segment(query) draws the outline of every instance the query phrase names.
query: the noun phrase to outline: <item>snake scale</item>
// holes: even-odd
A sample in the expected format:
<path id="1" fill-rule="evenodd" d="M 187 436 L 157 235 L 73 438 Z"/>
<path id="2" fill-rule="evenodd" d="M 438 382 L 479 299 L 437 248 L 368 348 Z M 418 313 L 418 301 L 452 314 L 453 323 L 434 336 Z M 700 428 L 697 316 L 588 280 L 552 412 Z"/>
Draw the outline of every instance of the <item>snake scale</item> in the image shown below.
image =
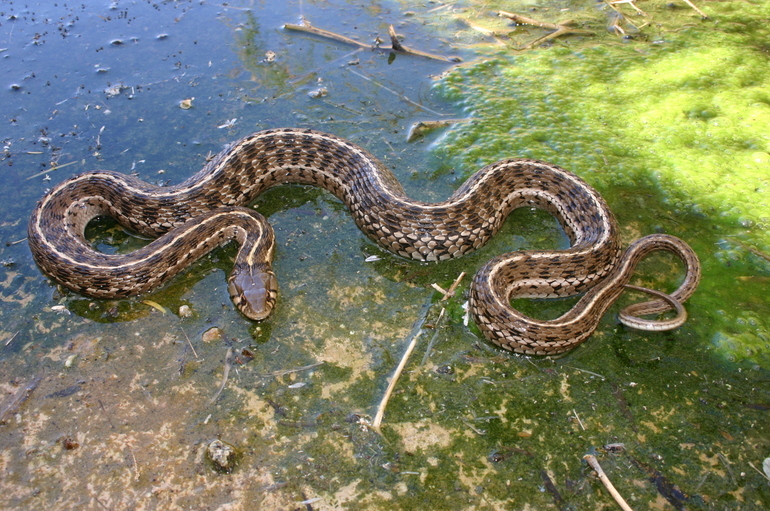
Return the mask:
<path id="1" fill-rule="evenodd" d="M 545 355 L 569 351 L 591 335 L 603 314 L 626 287 L 637 262 L 652 251 L 671 251 L 683 261 L 687 274 L 678 289 L 669 295 L 646 290 L 657 298 L 621 311 L 621 321 L 633 327 L 653 330 L 676 328 L 687 318 L 680 304 L 692 295 L 700 279 L 699 259 L 685 241 L 660 233 L 638 239 L 625 252 L 620 245 L 617 223 L 601 195 L 575 174 L 545 162 L 525 159 L 507 159 L 481 168 L 444 202 L 426 203 L 410 200 L 391 171 L 369 153 L 344 139 L 310 130 L 289 128 L 256 132 L 230 145 L 182 184 L 159 187 L 120 173 L 104 171 L 85 172 L 62 182 L 43 197 L 32 214 L 28 229 L 30 248 L 39 267 L 56 282 L 80 294 L 101 298 L 119 298 L 142 294 L 161 285 L 213 249 L 235 240 L 240 246 L 227 286 L 235 305 L 248 318 L 259 321 L 269 316 L 277 298 L 277 282 L 271 266 L 275 243 L 272 230 L 262 215 L 245 207 L 267 188 L 286 183 L 305 184 L 323 187 L 344 202 L 358 227 L 373 241 L 394 254 L 421 261 L 438 261 L 459 257 L 483 246 L 499 229 L 512 209 L 535 206 L 554 214 L 572 243 L 566 250 L 512 252 L 493 258 L 478 271 L 471 284 L 469 306 L 475 322 L 491 342 L 518 353 Z M 93 249 L 84 236 L 86 224 L 101 214 L 111 216 L 124 226 L 156 240 L 130 254 L 104 254 Z M 511 306 L 511 297 L 548 298 L 582 294 L 572 310 L 551 322 L 528 318 Z M 642 320 L 638 316 L 677 309 L 678 317 L 667 322 Z"/>

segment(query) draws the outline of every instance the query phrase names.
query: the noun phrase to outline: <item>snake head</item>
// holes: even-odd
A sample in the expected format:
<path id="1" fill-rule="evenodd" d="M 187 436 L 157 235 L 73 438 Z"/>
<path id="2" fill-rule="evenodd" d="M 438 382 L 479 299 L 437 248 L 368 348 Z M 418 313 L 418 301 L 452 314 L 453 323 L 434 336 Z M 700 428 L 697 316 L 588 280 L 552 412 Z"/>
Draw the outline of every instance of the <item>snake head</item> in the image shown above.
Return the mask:
<path id="1" fill-rule="evenodd" d="M 228 290 L 233 302 L 243 315 L 252 320 L 259 321 L 269 318 L 275 304 L 278 290 L 277 279 L 272 271 L 251 272 L 247 270 L 243 271 L 234 271 L 228 282 Z"/>

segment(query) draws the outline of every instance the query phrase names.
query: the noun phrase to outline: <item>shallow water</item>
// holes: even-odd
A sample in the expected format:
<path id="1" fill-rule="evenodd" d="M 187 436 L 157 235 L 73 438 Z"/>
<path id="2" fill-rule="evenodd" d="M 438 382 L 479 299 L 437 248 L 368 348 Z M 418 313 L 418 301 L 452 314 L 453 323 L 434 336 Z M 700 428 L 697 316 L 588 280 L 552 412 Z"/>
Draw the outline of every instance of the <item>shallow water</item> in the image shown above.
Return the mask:
<path id="1" fill-rule="evenodd" d="M 659 21 L 648 38 L 622 41 L 603 30 L 608 15 L 592 3 L 557 4 L 536 12 L 553 21 L 557 9 L 568 8 L 596 37 L 568 38 L 526 53 L 511 49 L 540 34 L 534 28 L 516 29 L 487 13 L 498 6 L 334 2 L 158 2 L 3 3 L 0 9 L 2 188 L 10 199 L 1 204 L 0 413 L 11 407 L 0 432 L 3 508 L 12 509 L 311 509 L 573 509 L 615 505 L 581 457 L 593 452 L 634 509 L 761 509 L 770 506 L 770 487 L 760 472 L 768 455 L 767 280 L 760 207 L 739 214 L 668 177 L 662 164 L 657 175 L 646 171 L 667 157 L 627 149 L 633 136 L 617 123 L 609 127 L 597 88 L 609 83 L 625 103 L 633 96 L 616 77 L 645 69 L 634 55 L 659 47 L 656 37 L 670 37 L 673 57 L 698 46 L 698 32 L 670 35 L 702 22 L 685 10 L 651 12 Z M 158 184 L 181 182 L 227 144 L 258 129 L 286 126 L 307 127 L 340 135 L 368 149 L 393 169 L 412 198 L 437 201 L 447 196 L 480 164 L 510 156 L 540 157 L 579 172 L 603 193 L 618 216 L 625 242 L 655 230 L 676 234 L 691 243 L 704 261 L 704 283 L 688 305 L 691 319 L 682 329 L 664 333 L 630 332 L 608 313 L 590 341 L 559 360 L 512 356 L 485 343 L 473 326 L 463 326 L 464 279 L 456 296 L 443 303 L 430 284 L 448 287 L 463 270 L 470 275 L 491 256 L 510 250 L 564 246 L 567 240 L 548 214 L 518 210 L 490 245 L 462 260 L 427 266 L 386 254 L 358 231 L 342 204 L 327 192 L 289 185 L 269 191 L 254 203 L 275 228 L 279 247 L 274 265 L 282 290 L 275 315 L 258 325 L 235 313 L 224 285 L 236 250 L 220 250 L 151 295 L 129 300 L 93 300 L 59 290 L 36 269 L 24 239 L 29 213 L 48 187 L 76 173 L 97 168 L 122 171 Z M 409 47 L 466 59 L 463 65 L 355 48 L 281 27 L 304 17 L 314 25 L 369 43 L 393 24 Z M 421 325 L 425 329 L 386 410 L 381 435 L 366 428 L 409 341 Z M 126 251 L 144 242 L 105 220 L 89 230 L 100 249 Z M 679 267 L 660 256 L 639 269 L 644 285 L 674 286 Z M 238 461 L 231 473 L 218 472 L 206 457 L 206 446 L 215 437 L 234 446 Z M 406 134 L 415 121 L 462 117 L 477 119 L 408 143 Z M 563 303 L 536 303 L 532 314 L 555 315 Z M 726 2 L 713 19 L 734 23 Z M 479 26 L 499 30 L 502 47 Z M 767 151 L 760 137 L 750 154 Z M 597 61 L 627 63 L 608 70 Z M 619 452 L 603 449 L 607 444 L 625 444 Z"/>

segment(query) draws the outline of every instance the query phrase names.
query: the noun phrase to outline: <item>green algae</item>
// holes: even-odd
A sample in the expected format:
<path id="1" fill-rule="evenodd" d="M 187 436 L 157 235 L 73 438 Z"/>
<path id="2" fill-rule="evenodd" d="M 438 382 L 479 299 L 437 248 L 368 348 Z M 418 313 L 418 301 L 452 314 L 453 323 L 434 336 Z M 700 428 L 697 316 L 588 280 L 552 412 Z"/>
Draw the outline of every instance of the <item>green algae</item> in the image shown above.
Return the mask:
<path id="1" fill-rule="evenodd" d="M 749 359 L 766 364 L 770 353 L 770 330 L 765 293 L 758 289 L 770 273 L 767 261 L 770 250 L 770 132 L 766 129 L 770 122 L 770 68 L 765 45 L 770 9 L 765 3 L 729 2 L 709 5 L 711 19 L 697 24 L 685 24 L 678 30 L 661 30 L 652 41 L 639 38 L 626 44 L 566 43 L 513 56 L 499 56 L 455 69 L 436 85 L 445 98 L 459 104 L 474 121 L 449 132 L 440 145 L 438 153 L 468 170 L 501 158 L 515 156 L 547 160 L 575 171 L 601 191 L 627 228 L 626 239 L 659 229 L 681 236 L 696 247 L 705 269 L 701 290 L 690 307 L 705 307 L 704 318 L 693 317 L 701 334 L 730 359 Z M 646 216 L 636 214 L 643 199 Z"/>
<path id="2" fill-rule="evenodd" d="M 266 86 L 284 93 L 283 68 L 271 70 L 260 62 L 272 35 L 245 15 L 244 30 L 232 33 L 253 82 L 206 82 L 203 72 L 189 88 L 156 88 L 141 98 L 153 107 L 134 111 L 141 102 L 110 100 L 114 119 L 146 118 L 150 135 L 136 140 L 141 150 L 120 159 L 125 143 L 106 140 L 102 152 L 107 168 L 130 168 L 132 158 L 155 157 L 158 166 L 174 165 L 165 176 L 177 183 L 200 166 L 205 152 L 239 136 L 215 127 L 233 116 L 248 131 L 273 115 L 280 126 L 296 121 L 352 138 L 397 169 L 411 196 L 432 193 L 419 187 L 456 187 L 464 178 L 451 167 L 459 160 L 468 172 L 491 159 L 526 154 L 578 170 L 609 198 L 628 240 L 658 229 L 684 237 L 704 256 L 708 279 L 689 306 L 693 318 L 684 328 L 662 334 L 627 331 L 608 313 L 593 338 L 561 360 L 531 359 L 500 352 L 463 324 L 466 279 L 451 300 L 442 303 L 430 284 L 449 285 L 462 270 L 470 274 L 492 256 L 509 250 L 564 247 L 565 237 L 549 214 L 518 210 L 488 246 L 464 259 L 439 265 L 421 265 L 382 252 L 356 228 L 342 203 L 318 189 L 295 186 L 275 188 L 254 204 L 275 226 L 279 242 L 275 266 L 282 290 L 277 312 L 267 323 L 252 325 L 234 311 L 223 284 L 232 266 L 233 247 L 219 251 L 147 298 L 170 310 L 166 314 L 138 300 L 97 301 L 54 292 L 36 270 L 10 270 L 2 297 L 17 299 L 22 278 L 37 286 L 36 298 L 19 326 L 5 325 L 11 344 L 2 352 L 3 392 L 14 390 L 32 368 L 46 371 L 38 389 L 3 431 L 1 463 L 7 506 L 16 508 L 249 509 L 592 509 L 612 506 L 612 501 L 580 457 L 596 451 L 613 482 L 634 508 L 759 509 L 770 506 L 767 484 L 750 466 L 767 456 L 767 372 L 751 364 L 723 365 L 711 347 L 758 335 L 767 302 L 762 297 L 762 259 L 736 244 L 736 221 L 722 216 L 716 224 L 685 195 L 648 172 L 645 156 L 614 126 L 569 124 L 592 113 L 576 111 L 570 84 L 549 85 L 572 66 L 574 54 L 595 74 L 604 66 L 590 55 L 616 56 L 627 47 L 573 51 L 558 44 L 529 58 L 540 82 L 522 73 L 521 96 L 483 74 L 505 73 L 506 59 L 470 66 L 500 97 L 488 99 L 491 110 L 508 101 L 531 116 L 521 122 L 515 109 L 487 115 L 474 137 L 493 148 L 463 161 L 460 152 L 406 157 L 409 147 L 392 128 L 419 114 L 398 111 L 398 100 L 387 102 L 362 87 L 344 96 L 340 84 L 353 87 L 343 69 L 323 70 L 334 100 L 357 106 L 361 115 L 303 98 L 277 109 L 268 102 L 250 110 Z M 389 404 L 380 437 L 365 426 L 403 352 L 410 330 L 422 316 L 425 332 Z M 231 474 L 218 474 L 205 463 L 205 445 L 213 438 L 224 438 L 243 454 Z M 644 262 L 639 276 L 652 287 L 672 286 L 677 267 L 663 258 Z M 138 241 L 104 224 L 96 240 L 104 249 L 125 250 Z M 654 469 L 686 495 L 668 505 L 641 466 Z M 183 147 L 164 127 L 170 123 L 199 133 L 206 143 Z M 225 354 L 231 347 L 235 355 L 228 382 L 214 406 L 208 403 L 221 383 Z M 178 98 L 196 95 L 196 107 L 176 121 Z M 688 117 L 707 123 L 715 118 L 706 103 L 688 111 Z M 741 287 L 726 300 L 723 283 L 738 276 Z M 684 44 L 668 49 L 640 42 L 634 49 L 676 53 Z M 223 338 L 204 342 L 202 334 L 215 325 Z M 302 77 L 321 64 L 287 70 Z M 190 318 L 175 315 L 181 303 L 193 309 Z M 622 453 L 603 449 L 608 443 L 625 443 Z M 61 436 L 73 437 L 80 447 L 68 449 Z M 66 150 L 86 157 L 89 151 L 70 145 Z M 139 166 L 143 179 L 155 179 L 153 171 Z M 319 44 L 333 59 L 343 53 Z M 527 143 L 514 147 L 510 132 Z M 332 117 L 350 124 L 323 124 Z M 302 118 L 287 112 L 305 108 Z M 551 70 L 541 58 L 560 65 Z M 546 480 L 562 495 L 557 500 Z"/>

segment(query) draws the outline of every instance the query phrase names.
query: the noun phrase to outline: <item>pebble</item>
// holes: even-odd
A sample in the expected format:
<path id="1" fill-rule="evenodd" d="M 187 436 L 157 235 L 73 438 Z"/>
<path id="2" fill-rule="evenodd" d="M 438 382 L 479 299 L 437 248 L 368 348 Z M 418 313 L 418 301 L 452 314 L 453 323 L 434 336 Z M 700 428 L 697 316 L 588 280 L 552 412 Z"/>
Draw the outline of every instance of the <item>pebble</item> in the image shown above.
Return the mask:
<path id="1" fill-rule="evenodd" d="M 217 327 L 212 327 L 204 332 L 202 335 L 202 341 L 206 342 L 210 342 L 222 339 L 222 331 Z"/>
<path id="2" fill-rule="evenodd" d="M 219 471 L 228 473 L 232 471 L 236 462 L 237 455 L 235 447 L 218 439 L 214 439 L 208 444 L 206 453 L 208 458 L 218 472 Z"/>
<path id="3" fill-rule="evenodd" d="M 191 308 L 187 305 L 181 305 L 179 308 L 178 315 L 183 318 L 188 318 L 192 316 L 192 312 Z"/>

